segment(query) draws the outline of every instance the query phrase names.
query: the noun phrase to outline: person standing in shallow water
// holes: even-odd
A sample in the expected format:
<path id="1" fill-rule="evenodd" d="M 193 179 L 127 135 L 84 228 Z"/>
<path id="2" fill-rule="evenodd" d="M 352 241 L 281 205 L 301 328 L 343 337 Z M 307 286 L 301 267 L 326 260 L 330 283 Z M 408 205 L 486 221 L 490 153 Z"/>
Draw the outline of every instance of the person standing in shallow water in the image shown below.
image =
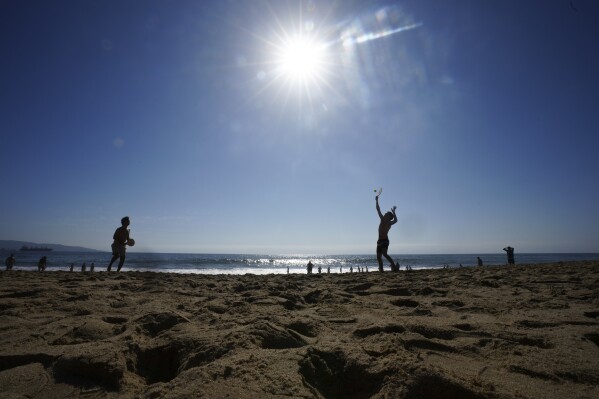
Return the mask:
<path id="1" fill-rule="evenodd" d="M 126 253 L 126 246 L 129 239 L 129 230 L 127 227 L 131 224 L 128 216 L 121 218 L 121 227 L 117 228 L 113 236 L 114 241 L 111 247 L 113 256 L 108 266 L 107 271 L 110 272 L 113 264 L 119 257 L 119 262 L 117 272 L 121 272 L 120 271 L 125 261 Z"/>
<path id="2" fill-rule="evenodd" d="M 47 258 L 48 257 L 44 256 L 38 261 L 38 271 L 45 271 L 47 264 Z"/>
<path id="3" fill-rule="evenodd" d="M 14 266 L 16 261 L 13 253 L 10 256 L 6 258 L 5 262 L 6 270 L 8 271 L 12 270 Z"/>
<path id="4" fill-rule="evenodd" d="M 515 264 L 514 253 L 514 248 L 510 246 L 508 246 L 502 249 L 507 252 L 507 260 L 509 265 L 513 265 Z"/>
<path id="5" fill-rule="evenodd" d="M 398 267 L 393 260 L 387 253 L 389 245 L 388 233 L 391 227 L 398 221 L 395 212 L 395 207 L 393 207 L 391 212 L 387 212 L 384 216 L 381 212 L 379 204 L 379 198 L 377 194 L 376 199 L 376 209 L 380 219 L 380 222 L 378 230 L 377 253 L 377 259 L 379 266 L 379 271 L 383 273 L 383 262 L 382 258 L 383 256 L 390 262 L 392 270 L 398 270 Z"/>

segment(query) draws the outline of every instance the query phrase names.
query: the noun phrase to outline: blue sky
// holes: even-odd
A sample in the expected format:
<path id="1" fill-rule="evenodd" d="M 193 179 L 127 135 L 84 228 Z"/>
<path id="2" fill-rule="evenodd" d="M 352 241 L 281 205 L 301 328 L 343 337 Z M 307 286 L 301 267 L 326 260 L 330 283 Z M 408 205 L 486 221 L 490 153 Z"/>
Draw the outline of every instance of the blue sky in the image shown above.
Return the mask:
<path id="1" fill-rule="evenodd" d="M 493 253 L 510 244 L 519 252 L 599 252 L 599 164 L 595 158 L 599 143 L 599 51 L 599 2 L 587 0 L 569 1 L 266 1 L 9 1 L 0 2 L 0 172 L 3 193 L 0 197 L 0 238 L 108 249 L 121 217 L 129 214 L 137 251 L 161 252 L 350 254 L 375 252 L 378 222 L 373 190 L 382 186 L 381 205 L 384 211 L 397 204 L 399 221 L 390 232 L 390 253 Z M 301 53 L 292 45 L 299 36 L 306 42 Z"/>

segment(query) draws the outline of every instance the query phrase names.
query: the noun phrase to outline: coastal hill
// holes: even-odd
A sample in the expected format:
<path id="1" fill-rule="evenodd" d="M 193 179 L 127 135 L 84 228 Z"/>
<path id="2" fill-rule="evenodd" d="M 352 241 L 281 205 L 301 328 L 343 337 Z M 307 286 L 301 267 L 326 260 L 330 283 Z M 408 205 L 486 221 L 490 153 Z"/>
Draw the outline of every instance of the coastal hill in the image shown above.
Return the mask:
<path id="1" fill-rule="evenodd" d="M 102 252 L 97 250 L 83 247 L 75 246 L 67 246 L 59 244 L 39 243 L 29 242 L 25 241 L 5 240 L 0 240 L 0 250 L 13 251 L 19 251 L 20 248 L 24 246 L 31 247 L 45 247 L 50 248 L 55 251 L 66 252 Z"/>

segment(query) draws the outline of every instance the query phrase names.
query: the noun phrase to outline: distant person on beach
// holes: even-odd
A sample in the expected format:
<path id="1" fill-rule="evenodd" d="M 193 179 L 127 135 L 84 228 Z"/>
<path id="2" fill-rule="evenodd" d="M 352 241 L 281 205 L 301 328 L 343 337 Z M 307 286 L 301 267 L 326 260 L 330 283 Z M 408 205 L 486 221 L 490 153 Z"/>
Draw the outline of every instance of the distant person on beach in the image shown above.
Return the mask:
<path id="1" fill-rule="evenodd" d="M 483 260 L 479 257 L 477 257 L 477 265 L 479 266 L 483 266 Z"/>
<path id="2" fill-rule="evenodd" d="M 289 266 L 287 266 L 287 274 L 289 274 L 290 273 Z"/>
<path id="3" fill-rule="evenodd" d="M 84 262 L 81 267 L 81 272 L 86 272 L 87 266 L 86 268 L 86 263 Z"/>
<path id="4" fill-rule="evenodd" d="M 376 199 L 376 209 L 380 219 L 380 222 L 378 230 L 377 253 L 377 259 L 379 266 L 379 271 L 383 273 L 383 262 L 382 258 L 383 256 L 390 262 L 392 271 L 397 271 L 398 267 L 393 260 L 387 253 L 389 245 L 388 233 L 391 227 L 398 221 L 395 212 L 396 207 L 393 207 L 391 212 L 387 212 L 384 216 L 381 212 L 377 194 Z"/>
<path id="5" fill-rule="evenodd" d="M 45 271 L 47 264 L 47 258 L 48 257 L 44 256 L 38 261 L 38 271 Z"/>
<path id="6" fill-rule="evenodd" d="M 318 271 L 318 273 L 321 274 L 322 270 L 322 268 L 319 264 Z"/>
<path id="7" fill-rule="evenodd" d="M 307 265 L 307 274 L 312 274 L 313 265 L 311 261 L 309 261 Z"/>
<path id="8" fill-rule="evenodd" d="M 13 253 L 10 256 L 6 258 L 5 262 L 6 270 L 8 271 L 12 270 L 12 269 L 16 262 L 16 260 Z"/>
<path id="9" fill-rule="evenodd" d="M 93 274 L 95 267 L 94 262 L 92 262 L 92 264 L 90 266 L 90 272 L 92 272 Z"/>
<path id="10" fill-rule="evenodd" d="M 73 272 L 74 267 L 74 263 L 71 263 L 69 270 L 71 272 Z"/>
<path id="11" fill-rule="evenodd" d="M 514 253 L 514 248 L 510 246 L 508 246 L 502 249 L 507 252 L 507 260 L 509 265 L 513 265 L 515 264 Z"/>
<path id="12" fill-rule="evenodd" d="M 129 240 L 129 230 L 127 227 L 131 224 L 128 216 L 121 218 L 121 227 L 117 228 L 113 236 L 114 241 L 111 247 L 113 256 L 108 266 L 107 271 L 110 272 L 113 264 L 119 257 L 119 262 L 117 272 L 121 272 L 120 271 L 125 261 L 126 253 L 126 246 Z"/>
<path id="13" fill-rule="evenodd" d="M 328 266 L 327 269 L 327 274 L 330 274 L 330 266 Z"/>

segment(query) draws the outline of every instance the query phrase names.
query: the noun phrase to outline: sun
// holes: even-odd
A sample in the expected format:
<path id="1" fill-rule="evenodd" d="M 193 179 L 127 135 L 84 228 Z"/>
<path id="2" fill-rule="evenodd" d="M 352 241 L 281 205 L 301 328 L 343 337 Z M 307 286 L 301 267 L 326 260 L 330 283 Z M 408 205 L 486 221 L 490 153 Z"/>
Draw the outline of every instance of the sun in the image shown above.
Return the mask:
<path id="1" fill-rule="evenodd" d="M 294 83 L 305 83 L 322 80 L 326 72 L 327 54 L 325 45 L 310 38 L 298 36 L 289 39 L 282 43 L 279 47 L 278 55 L 276 60 L 278 77 L 284 78 L 288 81 Z"/>

